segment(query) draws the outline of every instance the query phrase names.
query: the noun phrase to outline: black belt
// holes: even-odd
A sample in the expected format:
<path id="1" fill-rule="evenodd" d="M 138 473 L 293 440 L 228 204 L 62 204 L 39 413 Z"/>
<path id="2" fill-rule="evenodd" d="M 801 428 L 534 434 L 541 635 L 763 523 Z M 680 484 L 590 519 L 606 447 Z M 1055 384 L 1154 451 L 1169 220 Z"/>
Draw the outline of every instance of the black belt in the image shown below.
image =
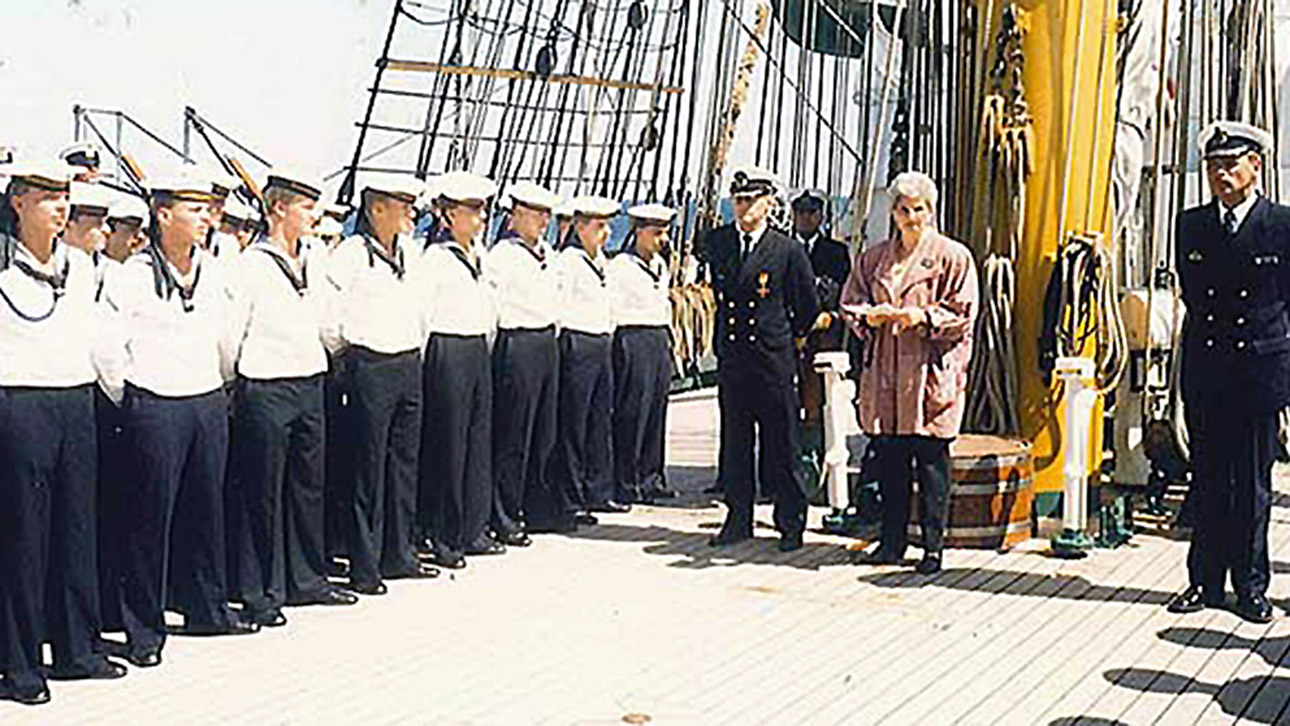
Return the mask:
<path id="1" fill-rule="evenodd" d="M 540 328 L 526 328 L 522 327 L 514 328 L 503 328 L 499 329 L 499 335 L 541 334 L 552 333 L 555 329 L 555 325 L 548 325 Z"/>

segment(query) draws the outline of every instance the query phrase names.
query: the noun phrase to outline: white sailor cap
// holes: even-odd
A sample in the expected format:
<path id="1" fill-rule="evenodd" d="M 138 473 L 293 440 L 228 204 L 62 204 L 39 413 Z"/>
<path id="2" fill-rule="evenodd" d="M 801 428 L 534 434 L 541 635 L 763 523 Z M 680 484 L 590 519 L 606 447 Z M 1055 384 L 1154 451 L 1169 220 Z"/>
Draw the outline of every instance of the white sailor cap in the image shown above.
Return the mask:
<path id="1" fill-rule="evenodd" d="M 318 222 L 315 226 L 313 232 L 320 237 L 337 237 L 343 234 L 344 229 L 342 223 L 333 218 L 324 216 Z"/>
<path id="2" fill-rule="evenodd" d="M 571 218 L 575 212 L 571 200 L 567 200 L 562 202 L 554 208 L 553 207 L 552 214 L 557 218 Z"/>
<path id="3" fill-rule="evenodd" d="M 627 210 L 628 215 L 635 221 L 644 224 L 654 226 L 666 226 L 670 224 L 676 215 L 676 211 L 672 208 L 659 204 L 645 204 L 632 207 Z"/>
<path id="4" fill-rule="evenodd" d="M 411 175 L 390 173 L 388 174 L 374 175 L 366 179 L 362 185 L 365 192 L 369 192 L 396 199 L 403 202 L 414 203 L 425 194 L 427 186 L 426 182 Z"/>
<path id="5" fill-rule="evenodd" d="M 242 180 L 238 177 L 219 170 L 212 169 L 204 172 L 210 179 L 214 193 L 220 197 L 226 197 L 233 192 L 243 186 Z"/>
<path id="6" fill-rule="evenodd" d="M 1222 157 L 1239 156 L 1251 151 L 1264 156 L 1273 147 L 1273 137 L 1267 131 L 1247 123 L 1222 120 L 1210 124 L 1199 134 L 1198 141 L 1200 152 L 1204 159 Z"/>
<path id="7" fill-rule="evenodd" d="M 486 201 L 496 195 L 499 186 L 489 179 L 470 172 L 462 171 L 450 171 L 440 176 L 435 182 L 433 187 L 438 197 L 454 202 Z"/>
<path id="8" fill-rule="evenodd" d="M 114 199 L 113 193 L 107 188 L 97 184 L 73 181 L 70 185 L 70 202 L 73 210 L 79 210 L 91 213 L 97 213 L 107 215 Z"/>
<path id="9" fill-rule="evenodd" d="M 302 170 L 283 167 L 276 167 L 267 171 L 266 180 L 263 188 L 265 192 L 275 188 L 281 189 L 304 196 L 315 201 L 319 200 L 322 195 L 322 184 L 315 176 Z"/>
<path id="10" fill-rule="evenodd" d="M 163 199 L 175 201 L 184 201 L 209 203 L 217 198 L 212 184 L 207 176 L 195 173 L 190 169 L 186 169 L 178 173 L 167 177 L 150 180 L 150 192 L 154 201 Z"/>
<path id="11" fill-rule="evenodd" d="M 563 198 L 551 192 L 542 186 L 530 181 L 520 181 L 508 188 L 508 195 L 513 203 L 549 212 L 556 208 L 563 202 Z"/>
<path id="12" fill-rule="evenodd" d="M 101 160 L 101 155 L 99 147 L 91 141 L 81 141 L 68 146 L 59 153 L 59 158 L 71 165 L 86 168 L 99 168 Z"/>
<path id="13" fill-rule="evenodd" d="M 131 195 L 121 195 L 111 203 L 106 217 L 110 220 L 137 220 L 140 225 L 146 225 L 149 220 L 149 211 L 148 206 L 143 200 Z"/>
<path id="14" fill-rule="evenodd" d="M 807 188 L 798 191 L 792 197 L 791 205 L 794 210 L 801 209 L 812 209 L 819 211 L 823 209 L 827 203 L 828 197 L 824 192 L 818 189 L 811 188 Z"/>
<path id="15" fill-rule="evenodd" d="M 7 176 L 11 181 L 18 180 L 27 186 L 50 191 L 68 191 L 73 177 L 82 170 L 59 160 L 34 160 L 32 161 L 18 161 L 10 164 L 0 165 L 0 176 Z"/>
<path id="16" fill-rule="evenodd" d="M 737 197 L 756 197 L 775 194 L 780 186 L 779 181 L 773 173 L 763 168 L 752 165 L 736 166 L 731 172 L 730 195 Z"/>
<path id="17" fill-rule="evenodd" d="M 600 196 L 578 196 L 571 201 L 571 206 L 575 215 L 587 218 L 611 218 L 620 213 L 621 209 L 620 203 L 608 198 Z"/>
<path id="18" fill-rule="evenodd" d="M 223 208 L 223 217 L 230 218 L 245 222 L 252 222 L 256 220 L 258 215 L 250 206 L 244 203 L 235 196 L 229 196 L 227 199 Z"/>
<path id="19" fill-rule="evenodd" d="M 325 206 L 323 210 L 324 215 L 337 220 L 343 220 L 350 215 L 352 209 L 349 205 L 338 203 L 332 203 Z"/>

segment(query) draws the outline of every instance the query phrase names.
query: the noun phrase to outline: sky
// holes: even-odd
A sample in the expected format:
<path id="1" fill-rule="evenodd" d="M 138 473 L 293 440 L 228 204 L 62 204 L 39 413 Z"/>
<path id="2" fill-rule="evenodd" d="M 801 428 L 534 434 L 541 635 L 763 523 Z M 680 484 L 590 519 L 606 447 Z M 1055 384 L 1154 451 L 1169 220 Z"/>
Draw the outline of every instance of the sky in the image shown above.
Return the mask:
<path id="1" fill-rule="evenodd" d="M 387 0 L 223 0 L 5 0 L 0 3 L 0 146 L 16 146 L 22 155 L 55 152 L 73 139 L 73 104 L 123 110 L 176 145 L 181 143 L 184 105 L 191 105 L 210 121 L 277 163 L 318 172 L 334 170 L 346 161 L 357 137 L 353 122 L 360 116 L 393 5 Z"/>

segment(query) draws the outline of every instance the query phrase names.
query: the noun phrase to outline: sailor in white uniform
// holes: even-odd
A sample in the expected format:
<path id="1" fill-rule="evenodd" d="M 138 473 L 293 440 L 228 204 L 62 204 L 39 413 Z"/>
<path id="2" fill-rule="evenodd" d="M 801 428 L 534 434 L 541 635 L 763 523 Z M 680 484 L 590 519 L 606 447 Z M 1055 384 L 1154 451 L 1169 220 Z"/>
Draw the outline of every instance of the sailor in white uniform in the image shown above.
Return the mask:
<path id="1" fill-rule="evenodd" d="M 424 329 L 428 335 L 423 368 L 424 417 L 421 456 L 419 521 L 428 534 L 435 563 L 456 570 L 466 566 L 465 555 L 499 554 L 506 549 L 486 532 L 494 498 L 491 460 L 492 378 L 487 337 L 494 332 L 496 317 L 488 286 L 481 276 L 477 244 L 486 228 L 487 204 L 497 191 L 495 182 L 467 172 L 451 172 L 440 178 L 438 188 L 445 228 L 413 267 L 413 288 L 420 292 Z"/>
<path id="2" fill-rule="evenodd" d="M 610 220 L 620 212 L 620 203 L 607 198 L 591 196 L 573 199 L 573 224 L 555 263 L 559 290 L 560 339 L 559 428 L 555 466 L 557 479 L 587 512 L 624 512 L 631 508 L 614 497 L 611 446 L 611 415 L 613 403 L 612 337 L 614 325 L 605 266 L 604 246 L 610 236 Z M 585 513 L 579 520 L 594 524 L 595 517 Z M 562 528 L 567 529 L 570 521 L 566 518 Z"/>
<path id="3" fill-rule="evenodd" d="M 255 633 L 260 626 L 242 622 L 228 607 L 224 518 L 225 469 L 228 456 L 228 400 L 224 384 L 232 374 L 235 352 L 225 272 L 199 244 L 210 225 L 208 206 L 213 196 L 210 184 L 198 178 L 181 176 L 151 184 L 156 235 L 109 280 L 102 298 L 115 315 L 124 360 L 121 377 L 103 381 L 109 396 L 121 404 L 121 423 L 129 453 L 129 486 L 120 486 L 116 528 L 123 541 L 121 556 L 123 619 L 128 641 L 128 660 L 139 668 L 159 665 L 166 636 L 165 612 L 168 600 L 185 615 L 185 631 L 192 634 L 229 635 Z"/>
<path id="4" fill-rule="evenodd" d="M 633 229 L 624 249 L 613 257 L 608 267 L 607 278 L 616 325 L 613 347 L 614 391 L 615 397 L 613 423 L 616 493 L 621 501 L 647 501 L 675 495 L 666 487 L 664 477 L 664 447 L 667 403 L 672 373 L 670 337 L 671 307 L 669 296 L 669 270 L 662 253 L 667 248 L 669 229 L 676 211 L 663 205 L 647 204 L 628 209 Z"/>
<path id="5" fill-rule="evenodd" d="M 53 678 L 120 678 L 125 667 L 110 662 L 98 650 L 100 623 L 95 501 L 97 456 L 93 395 L 101 326 L 94 303 L 95 285 L 93 265 L 88 255 L 56 240 L 68 221 L 69 186 L 74 170 L 64 163 L 33 163 L 7 169 L 10 179 L 6 194 L 0 198 L 0 503 L 0 672 L 0 697 L 35 706 L 50 700 L 42 662 L 42 642 L 52 642 Z"/>
<path id="6" fill-rule="evenodd" d="M 306 248 L 302 237 L 313 227 L 321 185 L 303 174 L 271 171 L 263 191 L 269 230 L 238 257 L 232 277 L 234 328 L 240 343 L 234 413 L 234 515 L 239 530 L 236 575 L 238 589 L 252 620 L 268 627 L 285 624 L 282 605 L 351 605 L 357 597 L 328 583 L 323 540 L 325 451 L 323 379 L 328 367 L 328 348 L 338 346 L 334 321 L 329 320 L 328 285 L 322 272 L 323 261 Z"/>
<path id="7" fill-rule="evenodd" d="M 107 258 L 103 255 L 109 230 L 107 226 L 107 218 L 111 204 L 114 200 L 113 193 L 105 187 L 95 184 L 73 181 L 70 189 L 71 209 L 68 225 L 61 238 L 62 242 L 89 255 L 95 266 L 96 286 L 96 298 L 102 288 L 107 269 Z"/>
<path id="8" fill-rule="evenodd" d="M 422 406 L 421 355 L 423 335 L 419 305 L 421 294 L 408 274 L 408 263 L 420 253 L 409 249 L 413 227 L 413 205 L 424 190 L 424 183 L 410 176 L 389 176 L 370 180 L 363 190 L 363 203 L 355 232 L 332 251 L 327 274 L 337 292 L 341 339 L 346 346 L 343 387 L 347 394 L 346 453 L 352 465 L 352 483 L 342 495 L 348 542 L 350 590 L 375 596 L 387 592 L 383 579 L 435 577 L 439 571 L 419 563 L 414 544 L 419 449 L 421 444 Z"/>
<path id="9" fill-rule="evenodd" d="M 258 213 L 235 196 L 230 195 L 225 202 L 217 233 L 211 236 L 210 252 L 219 260 L 226 262 L 235 257 L 247 246 L 255 235 L 259 218 Z"/>
<path id="10" fill-rule="evenodd" d="M 109 232 L 104 245 L 104 255 L 109 259 L 118 263 L 123 262 L 147 242 L 144 232 L 150 220 L 148 204 L 138 197 L 123 195 L 112 202 L 107 217 Z"/>
<path id="11" fill-rule="evenodd" d="M 508 189 L 512 207 L 509 227 L 484 258 L 483 275 L 491 289 L 498 308 L 498 333 L 493 350 L 494 402 L 493 425 L 493 470 L 497 491 L 492 527 L 500 541 L 511 546 L 528 546 L 531 542 L 525 531 L 526 517 L 550 520 L 553 513 L 563 515 L 571 508 L 563 488 L 551 488 L 547 469 L 555 446 L 558 396 L 558 355 L 555 325 L 558 312 L 553 250 L 546 239 L 551 212 L 561 198 L 532 182 L 519 182 Z"/>

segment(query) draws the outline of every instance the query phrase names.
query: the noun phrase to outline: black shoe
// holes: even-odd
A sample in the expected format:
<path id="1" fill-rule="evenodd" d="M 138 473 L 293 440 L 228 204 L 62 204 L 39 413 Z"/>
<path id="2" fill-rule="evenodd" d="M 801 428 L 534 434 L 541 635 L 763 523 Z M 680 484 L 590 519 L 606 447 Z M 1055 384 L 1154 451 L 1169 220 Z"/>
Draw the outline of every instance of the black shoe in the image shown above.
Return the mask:
<path id="1" fill-rule="evenodd" d="M 304 595 L 292 600 L 288 604 L 292 606 L 350 606 L 358 603 L 359 599 L 355 594 L 337 587 L 328 587 L 320 591 Z"/>
<path id="2" fill-rule="evenodd" d="M 350 568 L 348 563 L 334 558 L 330 558 L 327 563 L 326 568 L 328 577 L 347 578 L 349 575 Z"/>
<path id="3" fill-rule="evenodd" d="M 606 513 L 627 513 L 631 511 L 631 505 L 622 503 L 615 500 L 608 500 L 601 502 L 589 503 L 587 507 L 587 512 Z"/>
<path id="4" fill-rule="evenodd" d="M 440 570 L 434 566 L 418 562 L 414 568 L 388 573 L 383 576 L 387 579 L 432 579 L 439 576 Z M 351 587 L 349 589 L 353 590 L 355 588 Z"/>
<path id="5" fill-rule="evenodd" d="M 243 611 L 242 615 L 242 619 L 247 622 L 255 623 L 263 627 L 281 627 L 287 625 L 287 620 L 280 608 L 273 607 L 262 609 L 252 609 Z"/>
<path id="6" fill-rule="evenodd" d="M 435 553 L 431 560 L 438 566 L 446 569 L 457 570 L 464 569 L 467 564 L 465 557 L 459 553 Z"/>
<path id="7" fill-rule="evenodd" d="M 598 518 L 589 512 L 581 512 L 573 516 L 575 523 L 580 526 L 594 526 L 599 524 Z"/>
<path id="8" fill-rule="evenodd" d="M 778 550 L 781 552 L 792 552 L 803 548 L 803 536 L 801 532 L 787 534 L 783 534 L 778 544 Z"/>
<path id="9" fill-rule="evenodd" d="M 36 686 L 24 689 L 16 688 L 0 681 L 0 699 L 7 700 L 26 706 L 37 706 L 46 704 L 51 701 L 51 695 L 47 685 L 43 682 Z"/>
<path id="10" fill-rule="evenodd" d="M 151 668 L 160 665 L 162 661 L 160 646 L 143 649 L 136 651 L 132 651 L 125 656 L 127 661 L 133 666 L 141 668 Z"/>
<path id="11" fill-rule="evenodd" d="M 91 665 L 65 669 L 56 667 L 50 672 L 50 679 L 57 681 L 93 680 L 114 680 L 122 678 L 128 673 L 128 669 L 124 666 L 102 657 L 98 657 Z"/>
<path id="12" fill-rule="evenodd" d="M 737 544 L 752 539 L 752 532 L 723 527 L 721 531 L 714 535 L 709 540 L 709 546 L 714 547 L 723 547 Z"/>
<path id="13" fill-rule="evenodd" d="M 1249 622 L 1257 624 L 1267 624 L 1273 621 L 1273 609 L 1267 598 L 1261 594 L 1238 597 L 1234 612 L 1243 619 Z"/>
<path id="14" fill-rule="evenodd" d="M 1172 613 L 1179 614 L 1188 614 L 1198 612 L 1206 608 L 1208 603 L 1202 587 L 1193 585 L 1172 597 L 1167 604 L 1167 610 Z"/>
<path id="15" fill-rule="evenodd" d="M 673 499 L 679 496 L 677 492 L 664 486 L 644 489 L 640 494 L 640 500 L 647 502 L 652 502 L 656 500 L 667 499 Z"/>
<path id="16" fill-rule="evenodd" d="M 939 573 L 942 569 L 942 560 L 940 554 L 925 554 L 915 568 L 916 572 L 923 575 L 933 575 Z"/>
<path id="17" fill-rule="evenodd" d="M 506 546 L 486 535 L 478 538 L 466 548 L 464 554 L 471 556 L 480 556 L 501 555 L 506 553 Z"/>
<path id="18" fill-rule="evenodd" d="M 702 490 L 703 493 L 709 495 L 725 495 L 725 490 L 723 485 L 719 483 L 715 483 L 707 487 Z"/>
<path id="19" fill-rule="evenodd" d="M 248 635 L 259 633 L 261 627 L 258 623 L 245 621 L 240 618 L 232 617 L 226 624 L 186 623 L 184 628 L 177 632 L 181 635 L 192 636 L 225 636 Z"/>
<path id="20" fill-rule="evenodd" d="M 346 587 L 351 591 L 366 596 L 382 596 L 388 593 L 388 587 L 382 582 L 378 581 L 373 583 L 361 584 L 355 583 L 351 581 Z"/>
<path id="21" fill-rule="evenodd" d="M 859 561 L 863 564 L 883 566 L 900 564 L 903 558 L 890 550 L 881 546 L 861 557 Z"/>
<path id="22" fill-rule="evenodd" d="M 528 547 L 532 545 L 532 540 L 526 532 L 522 531 L 516 531 L 499 536 L 500 541 L 505 545 L 509 547 Z"/>

